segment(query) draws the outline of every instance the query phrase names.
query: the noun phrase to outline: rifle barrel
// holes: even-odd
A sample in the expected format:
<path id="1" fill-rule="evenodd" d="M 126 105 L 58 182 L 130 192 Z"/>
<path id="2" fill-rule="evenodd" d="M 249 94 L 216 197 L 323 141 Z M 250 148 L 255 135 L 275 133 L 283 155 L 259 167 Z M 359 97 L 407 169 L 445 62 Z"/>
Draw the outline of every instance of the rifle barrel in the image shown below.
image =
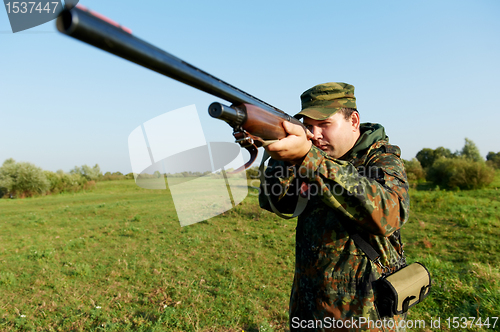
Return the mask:
<path id="1" fill-rule="evenodd" d="M 245 103 L 254 105 L 283 118 L 284 112 L 245 92 L 164 51 L 91 14 L 84 10 L 75 7 L 70 9 L 66 8 L 57 19 L 56 24 L 57 28 L 60 32 L 113 54 L 193 87 L 230 102 L 234 104 Z"/>

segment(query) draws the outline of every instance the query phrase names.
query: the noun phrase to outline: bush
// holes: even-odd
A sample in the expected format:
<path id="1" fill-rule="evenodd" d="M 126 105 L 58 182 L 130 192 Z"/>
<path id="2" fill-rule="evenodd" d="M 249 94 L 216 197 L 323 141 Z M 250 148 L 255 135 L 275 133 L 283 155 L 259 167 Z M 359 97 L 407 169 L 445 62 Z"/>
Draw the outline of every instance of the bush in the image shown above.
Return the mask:
<path id="1" fill-rule="evenodd" d="M 409 182 L 417 182 L 424 181 L 426 177 L 426 175 L 425 171 L 419 161 L 415 158 L 409 161 L 403 159 L 403 161 L 407 175 L 407 177 Z"/>
<path id="2" fill-rule="evenodd" d="M 122 174 L 121 172 L 116 172 L 110 173 L 112 172 L 106 172 L 101 179 L 103 181 L 122 180 L 127 179 L 127 176 Z"/>
<path id="3" fill-rule="evenodd" d="M 14 159 L 11 158 L 6 160 L 0 168 L 0 187 L 2 192 L 11 196 L 28 197 L 38 194 L 42 194 L 48 191 L 50 187 L 50 184 L 45 175 L 42 169 L 28 162 L 22 162 L 16 163 Z"/>
<path id="4" fill-rule="evenodd" d="M 132 173 L 124 174 L 118 171 L 119 172 L 112 172 L 114 173 L 108 172 L 106 172 L 100 179 L 100 181 L 104 181 L 121 180 L 134 179 L 134 174 Z"/>
<path id="5" fill-rule="evenodd" d="M 99 166 L 97 163 L 94 167 L 91 167 L 87 165 L 83 165 L 82 167 L 75 166 L 75 168 L 70 171 L 70 174 L 79 174 L 86 178 L 89 181 L 97 181 L 101 180 L 103 176 Z"/>
<path id="6" fill-rule="evenodd" d="M 445 158 L 439 158 L 429 169 L 427 179 L 440 186 L 454 189 L 458 188 L 463 189 L 476 189 L 484 187 L 490 184 L 494 179 L 495 173 L 494 169 L 490 167 L 483 162 L 470 160 L 465 158 L 455 158 L 451 159 Z"/>
<path id="7" fill-rule="evenodd" d="M 260 174 L 259 167 L 257 166 L 256 166 L 246 169 L 246 172 L 247 178 L 252 179 L 260 179 Z"/>
<path id="8" fill-rule="evenodd" d="M 497 169 L 500 169 L 500 152 L 495 153 L 490 151 L 487 155 L 486 160 L 487 158 L 487 163 L 491 166 Z"/>
<path id="9" fill-rule="evenodd" d="M 443 147 L 439 147 L 435 149 L 425 148 L 421 150 L 417 153 L 416 158 L 424 169 L 431 167 L 434 162 L 438 159 L 443 157 L 448 158 L 453 158 L 457 156 L 457 153 L 453 153 L 448 149 Z"/>
<path id="10" fill-rule="evenodd" d="M 159 171 L 155 171 L 154 174 L 150 174 L 146 173 L 137 174 L 137 179 L 156 179 L 161 178 L 164 176 Z M 182 177 L 184 176 L 179 176 Z"/>
<path id="11" fill-rule="evenodd" d="M 83 189 L 87 189 L 89 185 L 89 180 L 80 174 L 71 174 L 65 173 L 61 170 L 59 170 L 55 173 L 50 171 L 45 171 L 45 174 L 50 183 L 50 192 L 55 194 L 63 192 L 75 192 Z"/>

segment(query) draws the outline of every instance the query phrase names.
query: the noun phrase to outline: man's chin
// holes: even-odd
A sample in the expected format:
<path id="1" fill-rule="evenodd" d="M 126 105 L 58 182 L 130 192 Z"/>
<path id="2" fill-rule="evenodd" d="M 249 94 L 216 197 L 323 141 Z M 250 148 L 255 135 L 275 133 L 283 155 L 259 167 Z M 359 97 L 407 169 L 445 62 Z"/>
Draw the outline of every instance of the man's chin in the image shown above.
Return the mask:
<path id="1" fill-rule="evenodd" d="M 327 154 L 329 156 L 335 158 L 334 156 L 335 154 L 331 147 L 329 146 L 317 146 L 317 148 L 321 150 Z"/>

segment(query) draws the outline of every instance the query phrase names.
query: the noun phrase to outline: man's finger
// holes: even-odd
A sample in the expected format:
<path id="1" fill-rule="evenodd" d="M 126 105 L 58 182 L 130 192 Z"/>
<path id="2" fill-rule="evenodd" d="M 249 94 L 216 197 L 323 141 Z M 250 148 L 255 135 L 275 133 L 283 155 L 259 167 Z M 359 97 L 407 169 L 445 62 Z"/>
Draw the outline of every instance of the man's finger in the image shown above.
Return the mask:
<path id="1" fill-rule="evenodd" d="M 271 151 L 280 151 L 286 148 L 286 141 L 280 140 L 278 141 L 273 143 L 266 146 L 266 150 Z"/>
<path id="2" fill-rule="evenodd" d="M 304 131 L 302 127 L 300 126 L 287 121 L 283 121 L 283 126 L 286 132 L 293 135 L 299 136 L 304 133 Z"/>

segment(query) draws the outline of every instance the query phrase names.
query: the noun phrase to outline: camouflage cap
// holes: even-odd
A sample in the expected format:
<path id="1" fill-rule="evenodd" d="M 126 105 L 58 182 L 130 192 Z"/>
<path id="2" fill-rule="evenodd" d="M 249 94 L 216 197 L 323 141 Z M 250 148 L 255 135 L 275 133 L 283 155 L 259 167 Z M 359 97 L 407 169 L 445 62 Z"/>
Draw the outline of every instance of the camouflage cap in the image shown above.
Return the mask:
<path id="1" fill-rule="evenodd" d="M 315 120 L 325 120 L 337 112 L 341 108 L 356 108 L 356 104 L 354 94 L 354 86 L 344 83 L 331 82 L 317 85 L 307 90 L 301 95 L 302 111 L 294 116 L 299 119 L 305 116 Z"/>

